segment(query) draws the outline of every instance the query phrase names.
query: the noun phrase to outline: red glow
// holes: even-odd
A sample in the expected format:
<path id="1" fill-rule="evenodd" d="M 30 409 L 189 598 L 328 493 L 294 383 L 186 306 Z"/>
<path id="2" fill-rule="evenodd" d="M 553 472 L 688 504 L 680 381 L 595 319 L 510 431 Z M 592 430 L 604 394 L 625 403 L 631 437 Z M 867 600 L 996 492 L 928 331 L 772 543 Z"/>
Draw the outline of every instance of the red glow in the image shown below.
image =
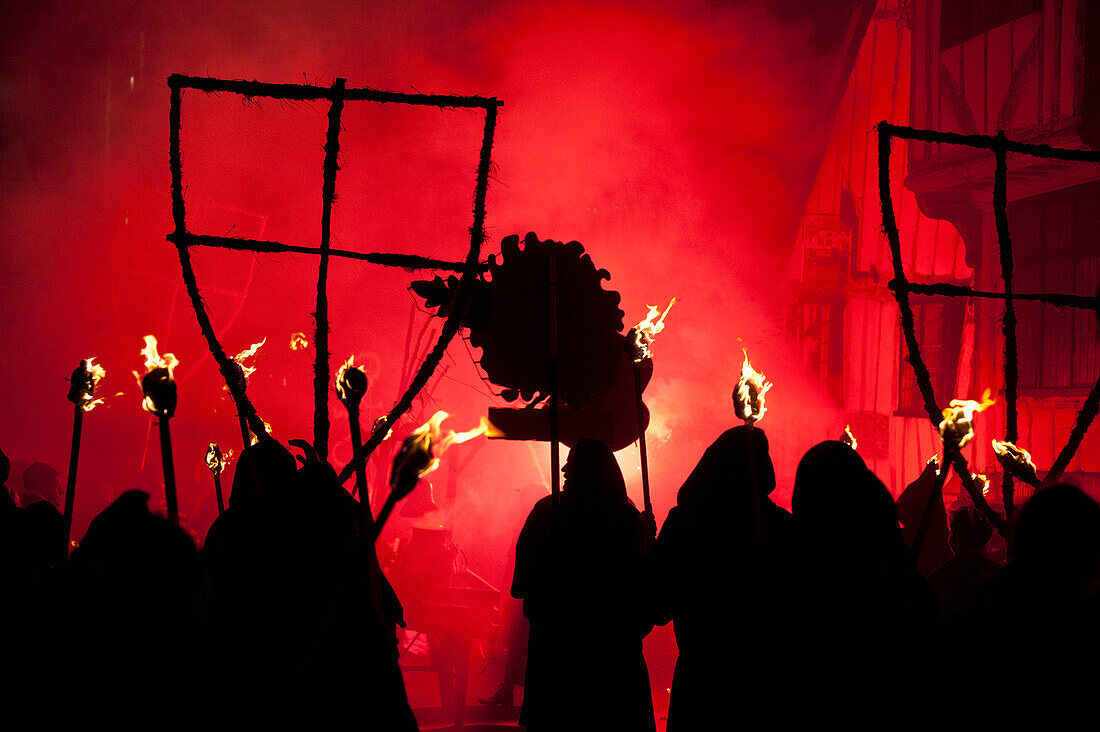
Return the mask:
<path id="1" fill-rule="evenodd" d="M 210 442 L 241 449 L 236 410 L 195 323 L 170 243 L 167 76 L 171 73 L 324 84 L 345 76 L 350 87 L 496 96 L 502 100 L 487 207 L 488 254 L 511 233 L 582 242 L 598 267 L 609 269 L 629 322 L 659 293 L 677 294 L 675 313 L 655 355 L 655 372 L 644 397 L 652 415 L 647 440 L 655 515 L 665 517 L 684 478 L 715 435 L 737 422 L 729 403 L 746 349 L 776 387 L 767 393 L 767 430 L 779 485 L 772 498 L 788 505 L 797 459 L 810 445 L 836 436 L 835 399 L 806 369 L 786 330 L 784 278 L 806 200 L 833 196 L 813 185 L 822 158 L 844 157 L 826 145 L 841 94 L 844 27 L 823 4 L 769 4 L 544 2 L 389 2 L 254 9 L 225 3 L 107 4 L 77 9 L 59 1 L 8 9 L 3 38 L 2 151 L 0 337 L 7 346 L 0 362 L 0 446 L 13 459 L 66 466 L 71 415 L 61 366 L 92 352 L 107 370 L 101 393 L 129 392 L 126 399 L 110 399 L 87 419 L 73 535 L 81 536 L 91 518 L 121 492 L 138 485 L 163 502 L 155 440 L 129 375 L 142 334 L 154 333 L 178 355 L 179 406 L 172 423 L 176 455 L 200 456 Z M 356 104 L 345 110 L 332 246 L 348 250 L 415 253 L 454 261 L 465 253 L 481 125 L 477 113 Z M 326 106 L 184 93 L 183 166 L 191 230 L 313 246 L 319 242 Z M 282 440 L 312 436 L 313 321 L 317 261 L 309 256 L 194 250 L 199 282 L 223 345 L 271 341 L 252 357 L 248 394 Z M 406 289 L 413 276 L 402 270 L 334 260 L 329 275 L 333 369 L 351 352 L 371 383 L 360 408 L 365 427 L 389 410 L 410 379 L 401 373 L 406 351 L 416 366 L 440 328 Z M 549 484 L 547 446 L 481 440 L 455 448 L 431 479 L 440 509 L 430 520 L 446 525 L 478 574 L 505 587 L 509 550 L 531 503 L 527 488 Z M 471 425 L 501 400 L 491 396 L 462 340 L 455 339 L 424 396 L 394 433 L 400 435 L 442 407 L 458 425 Z M 200 542 L 217 511 L 204 462 L 176 458 L 181 517 Z M 352 457 L 344 407 L 331 396 L 331 459 L 339 467 Z M 642 503 L 637 452 L 632 446 L 618 454 L 632 500 Z M 372 490 L 386 483 L 388 463 L 375 459 L 367 471 Z M 395 516 L 381 540 L 409 534 L 413 521 Z M 926 271 L 968 272 L 964 261 L 929 262 Z M 869 83 L 880 89 L 891 68 L 866 65 Z M 910 229 L 919 215 L 912 205 L 901 222 Z M 864 216 L 865 237 L 878 223 Z"/>

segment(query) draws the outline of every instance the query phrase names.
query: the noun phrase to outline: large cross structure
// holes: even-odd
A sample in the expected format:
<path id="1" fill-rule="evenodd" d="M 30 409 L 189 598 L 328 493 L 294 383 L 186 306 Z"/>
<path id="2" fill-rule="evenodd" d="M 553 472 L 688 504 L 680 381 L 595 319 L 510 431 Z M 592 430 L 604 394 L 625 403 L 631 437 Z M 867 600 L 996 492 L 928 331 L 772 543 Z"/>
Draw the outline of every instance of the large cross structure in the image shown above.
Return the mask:
<path id="1" fill-rule="evenodd" d="M 1007 156 L 1009 152 L 1039 158 L 1100 164 L 1100 151 L 1063 149 L 1045 145 L 1016 142 L 1006 138 L 1003 131 L 994 136 L 956 134 L 894 125 L 884 121 L 877 126 L 879 143 L 879 189 L 883 226 L 891 251 L 895 276 L 889 283 L 900 308 L 901 327 L 908 354 L 928 414 L 933 424 L 938 426 L 943 414 L 936 403 L 929 371 L 921 356 L 909 295 L 983 298 L 1003 301 L 1004 364 L 1006 411 L 1006 442 L 1018 441 L 1018 350 L 1015 305 L 1016 301 L 1033 301 L 1061 307 L 1100 311 L 1100 298 L 1059 293 L 1016 293 L 1013 289 L 1013 252 L 1007 212 Z M 992 152 L 996 158 L 992 196 L 999 249 L 1003 292 L 982 291 L 949 283 L 914 284 L 907 279 L 902 262 L 900 238 L 890 187 L 891 142 L 894 138 L 932 143 L 956 145 Z M 1049 485 L 1061 476 L 1078 449 L 1100 406 L 1100 381 L 1099 377 L 1079 410 L 1069 438 L 1043 480 Z M 976 485 L 964 458 L 956 451 L 953 466 L 974 503 L 1000 532 L 1004 532 L 1006 520 L 1013 512 L 1013 476 L 1005 470 L 1002 487 L 1004 517 L 992 508 Z"/>

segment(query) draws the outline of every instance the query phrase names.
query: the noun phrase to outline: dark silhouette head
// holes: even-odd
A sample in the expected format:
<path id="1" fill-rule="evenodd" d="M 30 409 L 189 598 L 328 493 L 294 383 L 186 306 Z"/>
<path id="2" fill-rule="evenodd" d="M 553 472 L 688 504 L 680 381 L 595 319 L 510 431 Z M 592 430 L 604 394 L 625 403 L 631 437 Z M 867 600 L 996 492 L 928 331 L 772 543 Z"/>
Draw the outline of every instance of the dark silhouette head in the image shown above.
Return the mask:
<path id="1" fill-rule="evenodd" d="M 949 540 L 949 545 L 953 554 L 957 557 L 968 553 L 975 554 L 980 554 L 992 536 L 993 528 L 977 508 L 969 505 L 953 510 L 948 518 Z"/>
<path id="2" fill-rule="evenodd" d="M 865 547 L 902 542 L 895 503 L 887 488 L 868 468 L 858 453 L 845 443 L 838 441 L 825 441 L 811 448 L 801 460 L 797 469 L 792 499 L 793 514 L 803 529 L 820 539 L 828 537 L 831 543 L 847 543 Z"/>
<path id="3" fill-rule="evenodd" d="M 229 501 L 229 505 L 240 507 L 253 502 L 263 494 L 282 490 L 292 483 L 297 466 L 293 456 L 282 444 L 273 439 L 267 439 L 245 448 L 242 452 L 235 468 Z"/>
<path id="4" fill-rule="evenodd" d="M 24 490 L 20 492 L 21 505 L 28 506 L 36 501 L 46 501 L 59 509 L 61 502 L 61 485 L 59 479 L 59 472 L 51 466 L 42 462 L 34 462 L 24 472 L 22 478 Z"/>
<path id="5" fill-rule="evenodd" d="M 775 489 L 775 475 L 766 434 L 759 428 L 743 425 L 725 431 L 708 448 L 679 491 L 677 499 L 680 506 L 687 508 L 701 508 L 725 506 L 732 504 L 751 505 L 753 480 L 754 475 L 761 496 L 769 495 Z"/>
<path id="6" fill-rule="evenodd" d="M 1039 491 L 1023 507 L 1017 516 L 1010 544 L 1013 564 L 1036 570 L 1056 581 L 1072 584 L 1066 588 L 1081 592 L 1097 577 L 1100 566 L 1100 505 L 1076 487 L 1068 484 L 1059 484 Z"/>
<path id="7" fill-rule="evenodd" d="M 11 463 L 9 458 L 0 450 L 0 486 L 5 485 L 10 474 Z"/>
<path id="8" fill-rule="evenodd" d="M 628 502 L 624 478 L 620 468 L 611 450 L 605 443 L 587 438 L 580 438 L 570 451 L 563 472 L 565 480 L 563 490 L 571 499 L 616 502 Z"/>
<path id="9" fill-rule="evenodd" d="M 123 643 L 147 643 L 151 627 L 168 627 L 185 638 L 198 618 L 203 581 L 202 571 L 195 545 L 183 530 L 164 517 L 150 512 L 148 506 L 149 495 L 139 490 L 131 490 L 124 493 L 94 518 L 79 546 L 72 554 L 72 566 L 76 585 L 82 593 L 80 600 L 87 613 L 85 620 L 106 638 L 114 638 Z"/>

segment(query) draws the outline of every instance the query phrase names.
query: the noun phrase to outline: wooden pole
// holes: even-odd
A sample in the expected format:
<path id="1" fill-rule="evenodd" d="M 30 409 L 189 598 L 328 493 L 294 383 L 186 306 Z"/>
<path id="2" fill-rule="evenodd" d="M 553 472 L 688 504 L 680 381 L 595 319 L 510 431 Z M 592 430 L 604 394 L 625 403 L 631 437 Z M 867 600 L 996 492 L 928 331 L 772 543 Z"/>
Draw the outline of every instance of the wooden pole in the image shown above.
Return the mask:
<path id="1" fill-rule="evenodd" d="M 552 505 L 556 508 L 560 500 L 559 414 L 558 393 L 558 371 L 557 262 L 555 254 L 551 251 L 548 258 L 549 322 L 550 347 L 549 368 L 549 418 L 551 449 L 550 456 L 552 483 Z"/>
<path id="2" fill-rule="evenodd" d="M 66 555 L 71 541 L 71 532 L 75 498 L 75 489 L 84 410 L 78 403 L 75 407 L 72 440 L 70 454 L 64 509 L 65 539 Z"/>
<path id="3" fill-rule="evenodd" d="M 224 511 L 224 505 L 222 488 L 220 478 L 220 472 L 212 472 L 215 488 L 217 502 L 219 517 Z"/>
<path id="4" fill-rule="evenodd" d="M 174 523 L 179 524 L 179 518 L 177 497 L 169 422 L 170 418 L 162 415 L 159 420 L 160 434 L 160 439 L 166 496 L 166 504 L 169 519 Z"/>
<path id="5" fill-rule="evenodd" d="M 646 513 L 653 514 L 651 502 L 646 441 L 646 428 L 644 412 L 643 392 L 641 382 L 641 362 L 635 361 L 633 366 L 637 411 L 639 438 L 639 446 L 643 497 L 644 509 Z"/>
<path id="6" fill-rule="evenodd" d="M 371 510 L 366 478 L 366 463 L 360 460 L 355 469 L 356 485 L 358 496 L 362 509 L 365 530 L 369 532 L 375 521 Z M 358 403 L 349 402 L 346 406 L 349 418 L 349 429 L 353 450 L 353 454 L 357 454 L 362 448 L 362 438 Z"/>
<path id="7" fill-rule="evenodd" d="M 755 428 L 752 422 L 747 422 L 748 432 L 747 430 L 748 457 L 754 513 L 756 544 L 758 548 L 762 548 L 764 543 L 764 531 L 762 509 L 762 497 L 761 499 L 755 452 Z"/>

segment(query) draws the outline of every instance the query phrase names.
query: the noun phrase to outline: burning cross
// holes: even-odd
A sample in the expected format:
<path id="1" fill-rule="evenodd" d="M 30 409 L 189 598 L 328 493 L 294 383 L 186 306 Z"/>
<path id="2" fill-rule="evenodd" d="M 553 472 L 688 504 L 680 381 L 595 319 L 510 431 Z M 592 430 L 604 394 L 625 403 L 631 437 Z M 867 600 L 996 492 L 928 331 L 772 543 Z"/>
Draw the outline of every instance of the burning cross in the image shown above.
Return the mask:
<path id="1" fill-rule="evenodd" d="M 218 340 L 200 293 L 190 256 L 191 246 L 206 246 L 261 253 L 292 252 L 319 256 L 314 342 L 314 447 L 323 460 L 328 454 L 328 389 L 331 382 L 327 286 L 329 257 L 341 257 L 389 267 L 442 269 L 462 272 L 451 310 L 432 351 L 421 365 L 409 387 L 385 419 L 385 424 L 393 424 L 410 406 L 439 363 L 446 348 L 459 329 L 478 274 L 484 269 L 478 258 L 484 239 L 485 202 L 499 99 L 488 97 L 386 92 L 367 88 L 346 88 L 344 79 L 337 79 L 331 87 L 293 84 L 278 84 L 174 75 L 167 78 L 171 94 L 170 119 L 170 163 L 174 229 L 166 238 L 176 246 L 187 291 L 202 332 L 240 413 L 257 436 L 265 434 L 264 424 L 247 395 L 237 367 Z M 469 250 L 464 262 L 447 262 L 414 255 L 352 252 L 330 248 L 331 209 L 335 194 L 342 113 L 345 103 L 353 101 L 485 110 L 485 123 L 477 172 Z M 198 234 L 187 230 L 180 143 L 182 90 L 192 89 L 207 93 L 232 93 L 248 98 L 263 97 L 273 99 L 303 101 L 328 100 L 329 106 L 322 190 L 322 222 L 319 248 L 277 242 Z M 363 462 L 386 436 L 386 431 L 378 429 L 340 474 L 345 479 Z"/>
<path id="2" fill-rule="evenodd" d="M 1006 442 L 1016 442 L 1018 438 L 1018 353 L 1015 301 L 1033 301 L 1071 308 L 1100 311 L 1100 298 L 1054 293 L 1021 294 L 1013 292 L 1013 254 L 1007 214 L 1007 156 L 1008 152 L 1046 159 L 1100 163 L 1100 152 L 1064 149 L 1043 145 L 1021 143 L 1006 139 L 1002 131 L 994 136 L 947 133 L 893 125 L 884 121 L 878 125 L 879 143 L 879 190 L 884 229 L 889 242 L 894 268 L 894 277 L 889 284 L 899 305 L 902 330 L 908 353 L 927 413 L 935 426 L 941 421 L 941 412 L 935 401 L 930 374 L 920 352 L 909 294 L 984 298 L 1004 301 L 1003 331 L 1005 342 Z M 993 187 L 993 205 L 1000 252 L 1001 275 L 1004 285 L 1002 292 L 990 292 L 944 283 L 921 284 L 908 282 L 902 264 L 900 238 L 890 188 L 889 166 L 892 140 L 894 138 L 960 146 L 993 151 L 996 163 Z M 1061 476 L 1079 447 L 1100 406 L 1100 381 L 1100 376 L 1079 411 L 1070 437 L 1053 464 L 1045 481 L 1049 483 Z M 988 517 L 996 528 L 1003 533 L 1005 519 L 992 509 L 976 485 L 964 477 L 963 482 L 976 506 Z M 1006 517 L 1013 513 L 1013 475 L 1005 470 L 1002 490 Z M 954 457 L 956 472 L 961 476 L 971 475 L 964 459 L 956 450 Z"/>

